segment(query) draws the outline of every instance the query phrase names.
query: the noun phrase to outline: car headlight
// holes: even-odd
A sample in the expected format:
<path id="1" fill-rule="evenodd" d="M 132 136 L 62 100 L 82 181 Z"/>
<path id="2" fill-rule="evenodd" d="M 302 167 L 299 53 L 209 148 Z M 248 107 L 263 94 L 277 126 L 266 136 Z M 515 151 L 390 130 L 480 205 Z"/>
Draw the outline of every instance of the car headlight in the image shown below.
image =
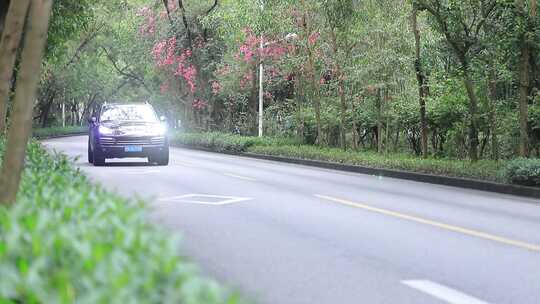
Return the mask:
<path id="1" fill-rule="evenodd" d="M 102 135 L 113 135 L 114 132 L 113 129 L 103 126 L 99 126 L 99 133 Z"/>
<path id="2" fill-rule="evenodd" d="M 166 126 L 162 124 L 157 124 L 159 125 L 152 126 L 150 129 L 150 133 L 153 135 L 161 136 L 166 134 L 167 130 L 167 128 Z"/>

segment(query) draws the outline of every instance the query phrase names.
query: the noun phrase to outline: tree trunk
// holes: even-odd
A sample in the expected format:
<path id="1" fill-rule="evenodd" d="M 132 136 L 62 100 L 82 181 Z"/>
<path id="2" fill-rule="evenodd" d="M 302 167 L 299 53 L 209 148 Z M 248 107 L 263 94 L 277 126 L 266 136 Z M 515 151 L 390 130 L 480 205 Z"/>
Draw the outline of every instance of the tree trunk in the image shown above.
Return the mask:
<path id="1" fill-rule="evenodd" d="M 258 77 L 258 64 L 252 67 L 252 79 L 251 88 L 248 107 L 249 111 L 249 123 L 250 135 L 256 136 L 258 133 L 258 85 L 257 81 Z"/>
<path id="2" fill-rule="evenodd" d="M 418 12 L 417 8 L 413 5 L 412 18 L 412 28 L 415 38 L 416 58 L 414 62 L 419 91 L 420 117 L 421 142 L 421 146 L 422 154 L 423 158 L 427 158 L 428 154 L 428 134 L 427 130 L 426 107 L 426 100 L 428 95 L 427 84 L 427 80 L 421 62 L 421 52 L 420 33 L 418 28 L 417 19 Z"/>
<path id="3" fill-rule="evenodd" d="M 519 155 L 523 157 L 529 157 L 528 117 L 528 106 L 530 87 L 530 46 L 528 40 L 528 28 L 522 34 L 520 43 L 521 45 L 521 54 L 519 66 L 519 110 L 520 134 Z M 516 0 L 515 3 L 518 15 L 523 19 L 528 19 L 525 12 L 523 0 Z M 536 6 L 531 6 L 531 13 L 536 13 Z"/>
<path id="4" fill-rule="evenodd" d="M 5 19 L 8 12 L 9 4 L 10 6 L 10 1 L 8 0 L 6 1 L 4 1 L 0 2 L 0 37 L 2 33 L 4 28 Z"/>
<path id="5" fill-rule="evenodd" d="M 340 125 L 341 129 L 340 135 L 341 139 L 341 148 L 346 151 L 346 127 L 345 129 L 346 121 L 346 115 L 347 107 L 345 95 L 345 88 L 344 84 L 343 75 L 339 72 L 339 94 L 341 103 L 341 121 Z M 340 69 L 338 68 L 338 69 L 340 72 Z"/>
<path id="6" fill-rule="evenodd" d="M 344 75 L 341 68 L 340 64 L 337 62 L 335 62 L 335 66 L 336 76 L 338 80 L 338 94 L 340 98 L 341 109 L 340 136 L 340 145 L 343 150 L 346 150 L 346 130 L 345 126 L 346 122 L 346 115 L 347 105 L 346 103 L 345 92 Z M 334 28 L 331 29 L 331 34 L 332 50 L 336 60 L 338 60 L 338 47 L 336 34 Z"/>
<path id="7" fill-rule="evenodd" d="M 39 82 L 42 56 L 47 36 L 48 23 L 52 4 L 52 0 L 34 0 L 30 7 L 27 28 L 25 35 L 24 48 L 21 55 L 21 68 L 15 92 L 14 110 L 12 116 L 12 126 L 9 130 L 5 154 L 0 175 L 0 203 L 10 204 L 15 202 L 25 158 L 26 153 L 27 142 L 31 132 L 32 122 L 32 110 L 37 88 Z M 20 3 L 20 1 L 13 1 L 13 3 Z"/>
<path id="8" fill-rule="evenodd" d="M 42 111 L 40 119 L 40 124 L 42 128 L 46 128 L 48 123 L 50 110 L 55 98 L 57 93 L 55 89 L 47 99 L 46 103 L 43 108 Z"/>
<path id="9" fill-rule="evenodd" d="M 496 107 L 496 76 L 495 71 L 493 66 L 490 72 L 489 82 L 488 87 L 489 85 L 489 97 L 488 95 L 489 103 L 489 113 L 488 118 L 491 131 L 491 157 L 494 161 L 499 159 L 499 147 L 497 130 Z"/>
<path id="10" fill-rule="evenodd" d="M 312 53 L 310 50 L 309 52 L 310 77 L 312 89 L 311 92 L 312 101 L 314 106 L 317 132 L 316 142 L 317 146 L 321 144 L 322 133 L 320 107 L 320 97 L 318 91 L 317 84 L 315 80 L 315 67 L 313 62 Z"/>
<path id="11" fill-rule="evenodd" d="M 9 98 L 10 86 L 12 79 L 16 56 L 18 47 L 19 47 L 25 20 L 30 1 L 28 0 L 17 0 L 10 3 L 0 44 L 0 134 L 4 134 L 6 127 L 6 118 L 7 106 Z"/>
<path id="12" fill-rule="evenodd" d="M 382 130 L 383 126 L 382 122 L 383 106 L 382 89 L 378 89 L 377 91 L 378 105 L 377 126 L 377 151 L 378 153 L 382 153 L 383 148 L 382 135 Z"/>
<path id="13" fill-rule="evenodd" d="M 356 113 L 355 100 L 353 97 L 351 100 L 352 124 L 352 148 L 353 150 L 357 150 L 358 148 L 358 136 L 356 120 Z"/>
<path id="14" fill-rule="evenodd" d="M 321 117 L 320 112 L 320 108 L 319 89 L 318 89 L 315 77 L 315 66 L 313 56 L 313 51 L 310 47 L 309 37 L 312 31 L 311 27 L 312 23 L 308 16 L 306 7 L 305 6 L 305 1 L 300 1 L 303 11 L 304 9 L 303 20 L 303 26 L 305 34 L 305 39 L 306 49 L 308 57 L 308 77 L 310 82 L 311 88 L 311 92 L 310 97 L 314 108 L 316 125 L 317 133 L 315 141 L 317 145 L 321 145 L 322 136 Z"/>
<path id="15" fill-rule="evenodd" d="M 474 88 L 474 84 L 472 79 L 470 75 L 469 66 L 467 62 L 464 58 L 464 56 L 462 56 L 463 79 L 464 83 L 469 99 L 469 113 L 471 117 L 470 120 L 468 138 L 469 136 L 469 156 L 472 161 L 478 161 L 478 147 L 479 143 L 478 134 L 478 99 Z"/>
<path id="16" fill-rule="evenodd" d="M 87 101 L 85 108 L 84 106 L 83 111 L 81 117 L 81 121 L 77 120 L 78 124 L 80 124 L 82 125 L 84 118 L 90 118 L 86 116 L 89 114 L 90 114 L 90 109 L 92 108 L 98 94 L 99 93 L 95 93 L 91 95 L 89 95 L 88 103 Z"/>

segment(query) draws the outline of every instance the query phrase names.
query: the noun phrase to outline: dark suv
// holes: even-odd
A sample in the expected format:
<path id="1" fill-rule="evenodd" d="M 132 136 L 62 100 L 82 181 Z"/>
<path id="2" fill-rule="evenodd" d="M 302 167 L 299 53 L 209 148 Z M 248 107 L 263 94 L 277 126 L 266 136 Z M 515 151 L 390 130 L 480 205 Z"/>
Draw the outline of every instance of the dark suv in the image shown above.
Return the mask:
<path id="1" fill-rule="evenodd" d="M 166 126 L 163 117 L 159 120 L 153 108 L 150 104 L 106 104 L 102 106 L 98 116 L 90 118 L 89 125 L 88 161 L 96 166 L 104 165 L 106 158 L 147 157 L 150 163 L 156 163 L 159 165 L 168 165 L 169 159 L 169 145 Z"/>

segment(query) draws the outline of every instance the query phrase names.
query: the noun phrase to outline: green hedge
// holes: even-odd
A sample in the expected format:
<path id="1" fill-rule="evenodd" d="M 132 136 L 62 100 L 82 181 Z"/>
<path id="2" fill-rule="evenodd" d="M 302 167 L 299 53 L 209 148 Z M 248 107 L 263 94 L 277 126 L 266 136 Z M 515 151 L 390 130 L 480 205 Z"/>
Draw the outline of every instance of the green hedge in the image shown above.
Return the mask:
<path id="1" fill-rule="evenodd" d="M 254 146 L 269 146 L 292 145 L 296 143 L 295 139 L 271 137 L 261 137 L 243 136 L 225 133 L 216 132 L 200 133 L 191 133 L 177 132 L 172 134 L 171 139 L 170 138 L 171 144 L 192 146 L 193 147 L 204 148 L 219 152 L 246 152 L 249 147 Z"/>
<path id="2" fill-rule="evenodd" d="M 69 126 L 67 127 L 57 127 L 41 128 L 37 128 L 32 130 L 32 135 L 37 138 L 43 138 L 55 136 L 64 135 L 77 134 L 87 132 L 88 128 L 89 127 L 83 126 Z"/>
<path id="3" fill-rule="evenodd" d="M 510 183 L 528 186 L 533 186 L 540 187 L 540 159 L 532 159 L 518 158 L 507 163 L 502 174 L 507 182 Z"/>
<path id="4" fill-rule="evenodd" d="M 145 220 L 146 210 L 142 203 L 129 201 L 90 183 L 79 171 L 72 168 L 64 155 L 49 155 L 36 143 L 31 143 L 28 149 L 27 164 L 16 204 L 9 208 L 0 206 L 0 303 L 205 303 L 236 303 L 238 298 L 212 281 L 201 278 L 193 265 L 179 256 L 177 242 Z M 4 146 L 0 143 L 0 156 Z"/>
<path id="5" fill-rule="evenodd" d="M 407 154 L 381 154 L 371 151 L 344 151 L 338 148 L 333 148 L 299 144 L 292 139 L 284 138 L 277 138 L 241 136 L 216 132 L 210 133 L 177 133 L 173 134 L 172 144 L 178 144 L 205 148 L 220 152 L 224 151 L 237 152 L 248 152 L 269 155 L 298 158 L 302 159 L 317 160 L 379 168 L 400 170 L 447 176 L 468 178 L 498 182 L 506 182 L 507 180 L 501 170 L 505 166 L 505 161 L 482 160 L 474 163 L 467 160 L 429 158 L 423 159 Z"/>
<path id="6" fill-rule="evenodd" d="M 390 169 L 409 171 L 431 174 L 447 176 L 470 178 L 492 181 L 501 181 L 501 177 L 498 173 L 500 166 L 499 162 L 488 160 L 483 160 L 473 163 L 469 161 L 445 159 L 422 159 L 404 154 L 380 154 L 368 151 L 359 152 L 351 151 L 345 151 L 335 148 L 327 148 L 303 145 L 304 146 L 255 146 L 248 149 L 249 152 L 268 155 L 291 157 L 303 159 L 319 160 L 353 165 L 357 165 L 375 168 Z"/>

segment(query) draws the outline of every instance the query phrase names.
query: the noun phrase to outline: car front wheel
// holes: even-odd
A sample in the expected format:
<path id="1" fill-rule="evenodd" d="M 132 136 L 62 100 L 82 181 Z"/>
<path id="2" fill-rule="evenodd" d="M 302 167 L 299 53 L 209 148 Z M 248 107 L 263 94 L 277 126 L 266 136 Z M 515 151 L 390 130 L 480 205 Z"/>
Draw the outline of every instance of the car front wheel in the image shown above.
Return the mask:
<path id="1" fill-rule="evenodd" d="M 93 152 L 91 148 L 90 139 L 88 141 L 88 151 L 87 153 L 88 157 L 88 161 L 89 163 L 93 163 Z"/>
<path id="2" fill-rule="evenodd" d="M 101 152 L 98 150 L 94 149 L 92 152 L 94 166 L 103 166 L 105 163 L 105 155 Z"/>
<path id="3" fill-rule="evenodd" d="M 150 163 L 155 163 L 158 165 L 163 166 L 167 166 L 169 162 L 169 150 L 167 146 L 164 150 L 149 156 L 148 159 Z"/>

